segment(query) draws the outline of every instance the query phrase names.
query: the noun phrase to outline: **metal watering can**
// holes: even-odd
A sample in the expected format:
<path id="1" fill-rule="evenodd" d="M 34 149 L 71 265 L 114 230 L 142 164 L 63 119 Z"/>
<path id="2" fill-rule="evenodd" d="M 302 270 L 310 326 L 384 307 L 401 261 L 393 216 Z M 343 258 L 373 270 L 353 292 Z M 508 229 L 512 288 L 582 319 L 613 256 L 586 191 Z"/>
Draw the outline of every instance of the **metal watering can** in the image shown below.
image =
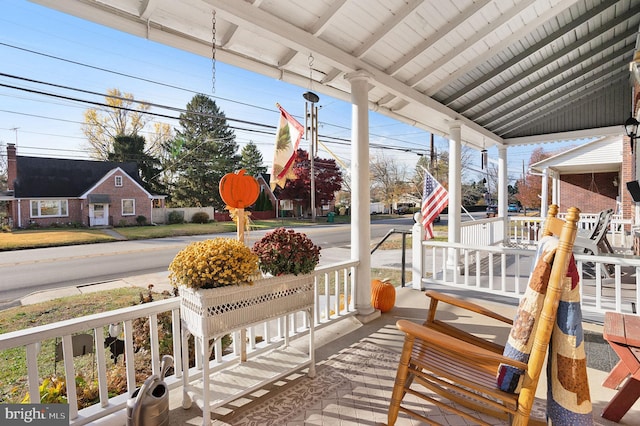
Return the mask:
<path id="1" fill-rule="evenodd" d="M 127 402 L 127 426 L 165 426 L 169 425 L 169 395 L 168 388 L 164 380 L 167 371 L 173 364 L 173 359 L 169 354 L 162 357 L 161 366 L 161 377 L 155 374 L 146 379 L 143 385 L 135 390 Z"/>

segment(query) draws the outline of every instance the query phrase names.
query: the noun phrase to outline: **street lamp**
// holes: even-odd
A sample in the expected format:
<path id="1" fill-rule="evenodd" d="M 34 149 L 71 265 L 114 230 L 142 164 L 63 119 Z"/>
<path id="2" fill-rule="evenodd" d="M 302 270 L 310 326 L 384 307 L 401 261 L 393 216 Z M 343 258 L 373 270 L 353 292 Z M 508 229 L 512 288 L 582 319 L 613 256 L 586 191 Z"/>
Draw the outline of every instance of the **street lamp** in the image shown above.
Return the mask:
<path id="1" fill-rule="evenodd" d="M 626 134 L 630 139 L 631 152 L 633 153 L 634 149 L 634 140 L 639 137 L 637 133 L 638 129 L 638 125 L 640 124 L 637 119 L 635 119 L 632 114 L 626 121 L 624 125 Z"/>

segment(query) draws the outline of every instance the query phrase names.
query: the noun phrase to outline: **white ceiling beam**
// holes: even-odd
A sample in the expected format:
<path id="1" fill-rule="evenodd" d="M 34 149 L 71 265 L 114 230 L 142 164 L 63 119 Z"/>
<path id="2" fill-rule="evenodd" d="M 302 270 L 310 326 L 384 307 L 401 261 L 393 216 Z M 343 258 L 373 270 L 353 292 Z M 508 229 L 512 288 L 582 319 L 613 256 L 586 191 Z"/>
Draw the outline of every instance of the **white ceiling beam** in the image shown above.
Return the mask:
<path id="1" fill-rule="evenodd" d="M 481 96 L 468 103 L 457 111 L 464 113 L 475 106 L 486 102 L 491 98 L 502 92 L 508 88 L 515 85 L 519 85 L 526 81 L 528 77 L 554 63 L 574 51 L 581 48 L 588 49 L 592 41 L 621 23 L 627 20 L 626 15 L 621 15 L 616 18 L 608 22 L 602 27 L 590 32 L 587 36 L 577 39 L 575 43 L 570 44 L 548 56 L 534 65 L 526 68 L 523 72 L 519 72 L 510 79 L 503 82 Z M 627 38 L 636 34 L 635 29 L 629 29 L 606 43 L 602 43 L 595 49 L 589 51 L 593 57 L 605 50 L 610 49 L 609 45 L 614 45 L 625 40 Z M 474 120 L 486 114 L 495 108 L 494 104 L 497 102 L 501 103 L 508 102 L 509 98 L 502 98 L 480 111 L 469 116 Z M 545 80 L 549 80 L 560 72 L 564 72 L 576 66 L 576 63 L 569 63 L 557 69 L 551 73 L 545 75 Z M 511 100 L 515 96 L 519 96 L 532 88 L 540 85 L 540 79 L 528 86 L 512 92 L 510 96 Z M 634 9 L 640 14 L 640 5 Z M 617 55 L 622 55 L 627 52 L 621 52 Z"/>
<path id="2" fill-rule="evenodd" d="M 541 109 L 535 114 L 529 116 L 525 119 L 524 117 L 520 117 L 516 120 L 501 133 L 506 134 L 511 132 L 525 125 L 528 125 L 543 117 L 565 108 L 569 105 L 574 108 L 590 101 L 590 99 L 586 96 L 588 92 L 582 91 L 577 91 L 558 100 L 547 108 Z M 595 85 L 589 88 L 590 92 L 595 92 L 604 87 L 610 86 L 621 80 L 628 79 L 628 74 L 623 72 L 612 78 Z M 619 127 L 619 131 L 621 132 L 623 128 Z"/>
<path id="3" fill-rule="evenodd" d="M 437 31 L 415 47 L 390 67 L 385 70 L 389 75 L 393 75 L 424 52 L 424 51 L 444 37 L 492 1 L 493 0 L 483 0 L 473 4 L 461 13 L 458 14 L 442 28 L 438 29 Z"/>
<path id="4" fill-rule="evenodd" d="M 407 85 L 414 87 L 431 74 L 458 56 L 472 46 L 480 42 L 487 36 L 516 16 L 536 1 L 534 0 L 524 0 L 504 13 L 494 22 L 489 25 L 483 26 L 480 31 L 474 34 L 467 40 L 463 43 L 457 46 L 450 46 L 449 52 L 437 60 L 433 62 L 427 67 L 407 81 Z"/>
<path id="5" fill-rule="evenodd" d="M 613 136 L 620 136 L 623 130 L 621 126 L 610 126 L 608 127 L 604 127 L 565 132 L 552 133 L 548 134 L 513 138 L 506 138 L 503 140 L 505 146 L 517 146 L 553 142 L 577 140 L 596 137 Z"/>
<path id="6" fill-rule="evenodd" d="M 216 9 L 218 14 L 226 20 L 291 48 L 299 52 L 313 51 L 317 56 L 321 56 L 332 66 L 338 68 L 344 72 L 352 72 L 358 70 L 368 71 L 377 85 L 399 96 L 423 105 L 453 120 L 458 120 L 472 131 L 479 133 L 483 136 L 495 141 L 500 142 L 500 137 L 431 98 L 402 83 L 369 64 L 285 21 L 260 9 L 256 9 L 244 2 L 231 2 L 223 0 L 202 0 Z"/>
<path id="7" fill-rule="evenodd" d="M 327 28 L 331 21 L 334 15 L 343 7 L 347 0 L 338 0 L 333 2 L 328 10 L 318 20 L 309 31 L 312 35 L 318 36 Z"/>
<path id="8" fill-rule="evenodd" d="M 444 87 L 459 79 L 462 75 L 466 74 L 513 44 L 515 40 L 521 40 L 531 32 L 530 28 L 535 28 L 545 23 L 574 4 L 578 0 L 566 0 L 552 8 L 547 10 L 536 19 L 520 29 L 510 37 L 504 39 L 498 44 L 492 46 L 489 50 L 470 61 L 465 68 L 459 69 L 444 79 L 428 88 L 426 91 L 431 97 Z M 586 13 L 578 17 L 548 36 L 533 45 L 525 51 L 493 69 L 488 73 L 444 99 L 443 104 L 449 105 L 462 96 L 468 93 L 524 59 L 534 52 L 539 50 L 566 34 L 585 22 L 608 8 L 612 4 L 604 3 L 593 8 Z"/>
<path id="9" fill-rule="evenodd" d="M 392 19 L 382 24 L 382 26 L 357 49 L 351 53 L 356 57 L 361 58 L 379 41 L 390 32 L 398 25 L 406 19 L 416 8 L 422 4 L 424 0 L 412 0 L 398 11 L 395 12 Z"/>
<path id="10" fill-rule="evenodd" d="M 329 9 L 318 20 L 309 31 L 313 35 L 317 36 L 323 32 L 328 26 L 332 18 L 346 2 L 346 0 L 340 0 L 333 3 Z M 287 66 L 295 57 L 297 53 L 293 50 L 284 56 L 278 61 L 279 67 L 283 68 Z"/>
<path id="11" fill-rule="evenodd" d="M 158 6 L 160 2 L 160 0 L 143 0 L 141 4 L 140 5 L 139 11 L 139 15 L 141 18 L 146 20 L 149 19 Z"/>
<path id="12" fill-rule="evenodd" d="M 471 119 L 475 121 L 488 114 L 495 111 L 496 105 L 502 105 L 510 102 L 518 97 L 523 95 L 538 87 L 545 85 L 554 78 L 559 76 L 573 69 L 573 75 L 579 72 L 579 76 L 591 71 L 605 63 L 625 55 L 628 51 L 614 51 L 597 61 L 591 60 L 601 53 L 611 50 L 610 44 L 602 44 L 590 51 L 589 57 L 581 56 L 579 61 L 570 62 L 545 74 L 543 78 L 539 78 L 531 83 L 511 92 L 508 96 L 504 96 L 488 104 L 481 110 L 467 116 Z M 482 103 L 486 103 L 488 99 L 495 96 L 505 89 L 522 81 L 526 81 L 526 77 L 540 70 L 545 67 L 536 65 L 526 72 L 518 75 L 511 80 L 507 81 L 487 94 L 485 98 L 474 101 L 478 105 Z M 635 30 L 630 29 L 614 38 L 612 42 L 616 44 L 623 41 L 627 38 L 635 35 Z M 587 64 L 584 68 L 578 69 L 579 65 L 586 62 Z M 565 78 L 567 84 L 572 78 Z M 469 107 L 461 108 L 466 111 Z M 500 91 L 495 91 L 500 87 Z"/>
<path id="13" fill-rule="evenodd" d="M 602 67 L 605 63 L 609 65 L 613 62 L 608 58 L 590 65 L 590 69 L 586 69 L 579 73 L 575 73 L 570 80 L 564 80 L 549 86 L 529 97 L 522 98 L 518 103 L 509 105 L 509 113 L 496 115 L 492 120 L 483 123 L 483 125 L 493 128 L 498 132 L 503 128 L 513 123 L 515 120 L 514 116 L 518 118 L 522 117 L 528 121 L 527 117 L 537 111 L 553 106 L 555 103 L 560 102 L 563 97 L 579 91 L 584 91 L 584 87 L 589 84 L 597 82 L 598 80 L 619 72 L 619 70 L 611 66 Z M 593 74 L 587 78 L 570 87 L 568 87 L 571 82 L 579 79 L 586 74 L 598 68 L 602 69 L 598 72 Z M 547 95 L 552 95 L 552 99 L 544 100 Z M 543 102 L 542 108 L 538 103 Z"/>

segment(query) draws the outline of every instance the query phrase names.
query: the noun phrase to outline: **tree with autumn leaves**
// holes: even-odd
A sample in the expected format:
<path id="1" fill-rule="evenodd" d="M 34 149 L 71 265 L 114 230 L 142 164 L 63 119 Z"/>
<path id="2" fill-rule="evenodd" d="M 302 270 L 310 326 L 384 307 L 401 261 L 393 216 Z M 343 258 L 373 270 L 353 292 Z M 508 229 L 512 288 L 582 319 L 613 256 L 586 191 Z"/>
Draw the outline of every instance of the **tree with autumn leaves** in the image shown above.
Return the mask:
<path id="1" fill-rule="evenodd" d="M 528 172 L 524 177 L 516 182 L 517 192 L 515 196 L 522 206 L 526 208 L 540 208 L 541 204 L 542 184 L 542 177 Z M 545 152 L 542 148 L 536 148 L 532 153 L 529 162 L 529 167 L 534 164 L 552 156 L 553 154 Z M 551 192 L 550 187 L 548 191 L 549 197 L 548 203 L 550 203 Z M 548 182 L 549 187 L 551 183 L 552 182 Z"/>
<path id="2" fill-rule="evenodd" d="M 295 204 L 300 205 L 306 210 L 310 208 L 311 193 L 310 170 L 310 161 L 308 152 L 298 148 L 296 153 L 292 171 L 296 178 L 287 181 L 283 189 L 276 189 L 276 195 L 278 199 L 285 200 L 292 200 Z M 326 159 L 314 157 L 315 181 L 315 202 L 317 208 L 323 205 L 329 204 L 335 198 L 335 193 L 341 189 L 343 180 L 342 173 L 338 167 L 334 159 Z"/>

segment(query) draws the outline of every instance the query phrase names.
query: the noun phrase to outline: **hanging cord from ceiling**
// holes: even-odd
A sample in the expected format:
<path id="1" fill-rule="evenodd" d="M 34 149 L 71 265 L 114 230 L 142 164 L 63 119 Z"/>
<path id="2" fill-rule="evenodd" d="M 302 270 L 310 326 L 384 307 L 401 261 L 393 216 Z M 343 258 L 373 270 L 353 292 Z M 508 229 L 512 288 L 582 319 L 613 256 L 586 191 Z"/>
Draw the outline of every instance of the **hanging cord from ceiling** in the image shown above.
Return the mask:
<path id="1" fill-rule="evenodd" d="M 599 191 L 597 185 L 595 181 L 595 175 L 593 171 L 592 173 L 591 180 L 589 188 L 589 191 L 595 193 L 599 194 Z"/>
<path id="2" fill-rule="evenodd" d="M 214 8 L 212 11 L 212 18 L 211 23 L 212 31 L 211 54 L 211 60 L 212 58 L 211 67 L 211 90 L 212 94 L 215 94 L 216 76 L 216 12 Z"/>

